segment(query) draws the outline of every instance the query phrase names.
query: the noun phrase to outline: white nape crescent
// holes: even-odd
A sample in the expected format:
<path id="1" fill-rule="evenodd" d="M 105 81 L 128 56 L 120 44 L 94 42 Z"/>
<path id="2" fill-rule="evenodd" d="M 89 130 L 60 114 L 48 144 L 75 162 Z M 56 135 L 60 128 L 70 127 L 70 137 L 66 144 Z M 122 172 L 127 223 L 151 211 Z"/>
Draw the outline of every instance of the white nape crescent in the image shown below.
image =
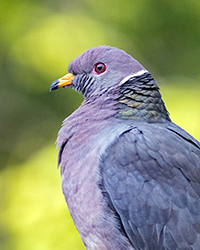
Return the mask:
<path id="1" fill-rule="evenodd" d="M 149 71 L 146 70 L 141 70 L 136 73 L 128 76 L 124 78 L 121 82 L 122 84 L 129 80 L 129 79 L 133 77 L 142 75 L 147 72 Z"/>

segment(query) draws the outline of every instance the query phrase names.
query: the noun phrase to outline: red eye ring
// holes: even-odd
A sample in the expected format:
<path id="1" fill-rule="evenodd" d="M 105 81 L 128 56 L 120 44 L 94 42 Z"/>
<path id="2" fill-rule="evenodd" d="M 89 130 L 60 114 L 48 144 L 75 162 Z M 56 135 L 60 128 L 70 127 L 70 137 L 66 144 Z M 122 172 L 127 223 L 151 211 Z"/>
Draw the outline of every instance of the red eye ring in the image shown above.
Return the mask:
<path id="1" fill-rule="evenodd" d="M 104 72 L 106 69 L 106 65 L 103 63 L 99 62 L 94 65 L 94 70 L 96 74 L 100 74 Z"/>

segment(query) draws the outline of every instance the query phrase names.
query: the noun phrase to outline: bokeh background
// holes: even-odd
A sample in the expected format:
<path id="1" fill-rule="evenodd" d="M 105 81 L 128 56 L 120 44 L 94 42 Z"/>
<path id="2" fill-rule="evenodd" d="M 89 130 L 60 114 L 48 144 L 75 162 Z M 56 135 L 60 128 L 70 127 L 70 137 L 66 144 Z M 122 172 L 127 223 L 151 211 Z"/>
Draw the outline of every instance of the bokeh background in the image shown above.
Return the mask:
<path id="1" fill-rule="evenodd" d="M 61 190 L 60 172 L 56 167 L 57 152 L 55 148 L 55 142 L 62 120 L 77 108 L 83 100 L 82 96 L 74 91 L 65 89 L 49 92 L 51 82 L 67 73 L 67 66 L 69 61 L 90 47 L 105 44 L 118 47 L 127 51 L 143 64 L 152 74 L 156 78 L 167 107 L 170 112 L 172 120 L 200 140 L 200 0 L 185 0 L 179 1 L 169 0 L 161 1 L 139 0 L 103 0 L 99 1 L 85 0 L 17 0 L 0 0 L 0 7 L 0 139 L 0 250 L 42 250 L 85 249 L 69 215 Z"/>

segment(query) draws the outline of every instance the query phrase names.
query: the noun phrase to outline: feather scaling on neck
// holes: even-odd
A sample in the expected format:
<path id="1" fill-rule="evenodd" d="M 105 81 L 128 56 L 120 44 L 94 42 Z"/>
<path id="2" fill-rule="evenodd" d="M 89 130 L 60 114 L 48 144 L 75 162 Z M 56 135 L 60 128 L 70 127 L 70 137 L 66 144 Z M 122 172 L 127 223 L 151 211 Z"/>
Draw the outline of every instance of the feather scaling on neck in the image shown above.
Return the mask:
<path id="1" fill-rule="evenodd" d="M 142 120 L 150 123 L 159 122 L 163 122 L 170 121 L 169 115 L 161 96 L 159 89 L 154 79 L 149 72 L 145 72 L 144 74 L 136 76 L 131 77 L 121 85 L 120 84 L 118 91 L 120 96 L 117 98 L 118 102 L 117 106 L 119 110 L 115 117 L 121 119 L 133 119 Z"/>

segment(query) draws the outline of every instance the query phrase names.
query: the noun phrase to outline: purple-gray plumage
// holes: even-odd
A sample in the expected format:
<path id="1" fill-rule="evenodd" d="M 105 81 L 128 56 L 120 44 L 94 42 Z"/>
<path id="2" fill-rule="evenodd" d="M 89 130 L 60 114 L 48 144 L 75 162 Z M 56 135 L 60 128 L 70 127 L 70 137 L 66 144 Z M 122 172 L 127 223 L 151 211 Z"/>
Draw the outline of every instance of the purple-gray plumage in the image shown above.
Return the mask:
<path id="1" fill-rule="evenodd" d="M 138 62 L 122 50 L 106 46 L 99 46 L 88 50 L 71 62 L 68 69 L 68 74 L 52 83 L 50 90 L 65 87 L 72 88 L 82 93 L 86 97 L 81 106 L 65 120 L 58 136 L 57 143 L 59 148 L 58 163 L 61 167 L 62 185 L 63 192 L 71 215 L 87 250 L 200 250 L 200 143 L 171 121 L 154 79 L 148 71 Z"/>

